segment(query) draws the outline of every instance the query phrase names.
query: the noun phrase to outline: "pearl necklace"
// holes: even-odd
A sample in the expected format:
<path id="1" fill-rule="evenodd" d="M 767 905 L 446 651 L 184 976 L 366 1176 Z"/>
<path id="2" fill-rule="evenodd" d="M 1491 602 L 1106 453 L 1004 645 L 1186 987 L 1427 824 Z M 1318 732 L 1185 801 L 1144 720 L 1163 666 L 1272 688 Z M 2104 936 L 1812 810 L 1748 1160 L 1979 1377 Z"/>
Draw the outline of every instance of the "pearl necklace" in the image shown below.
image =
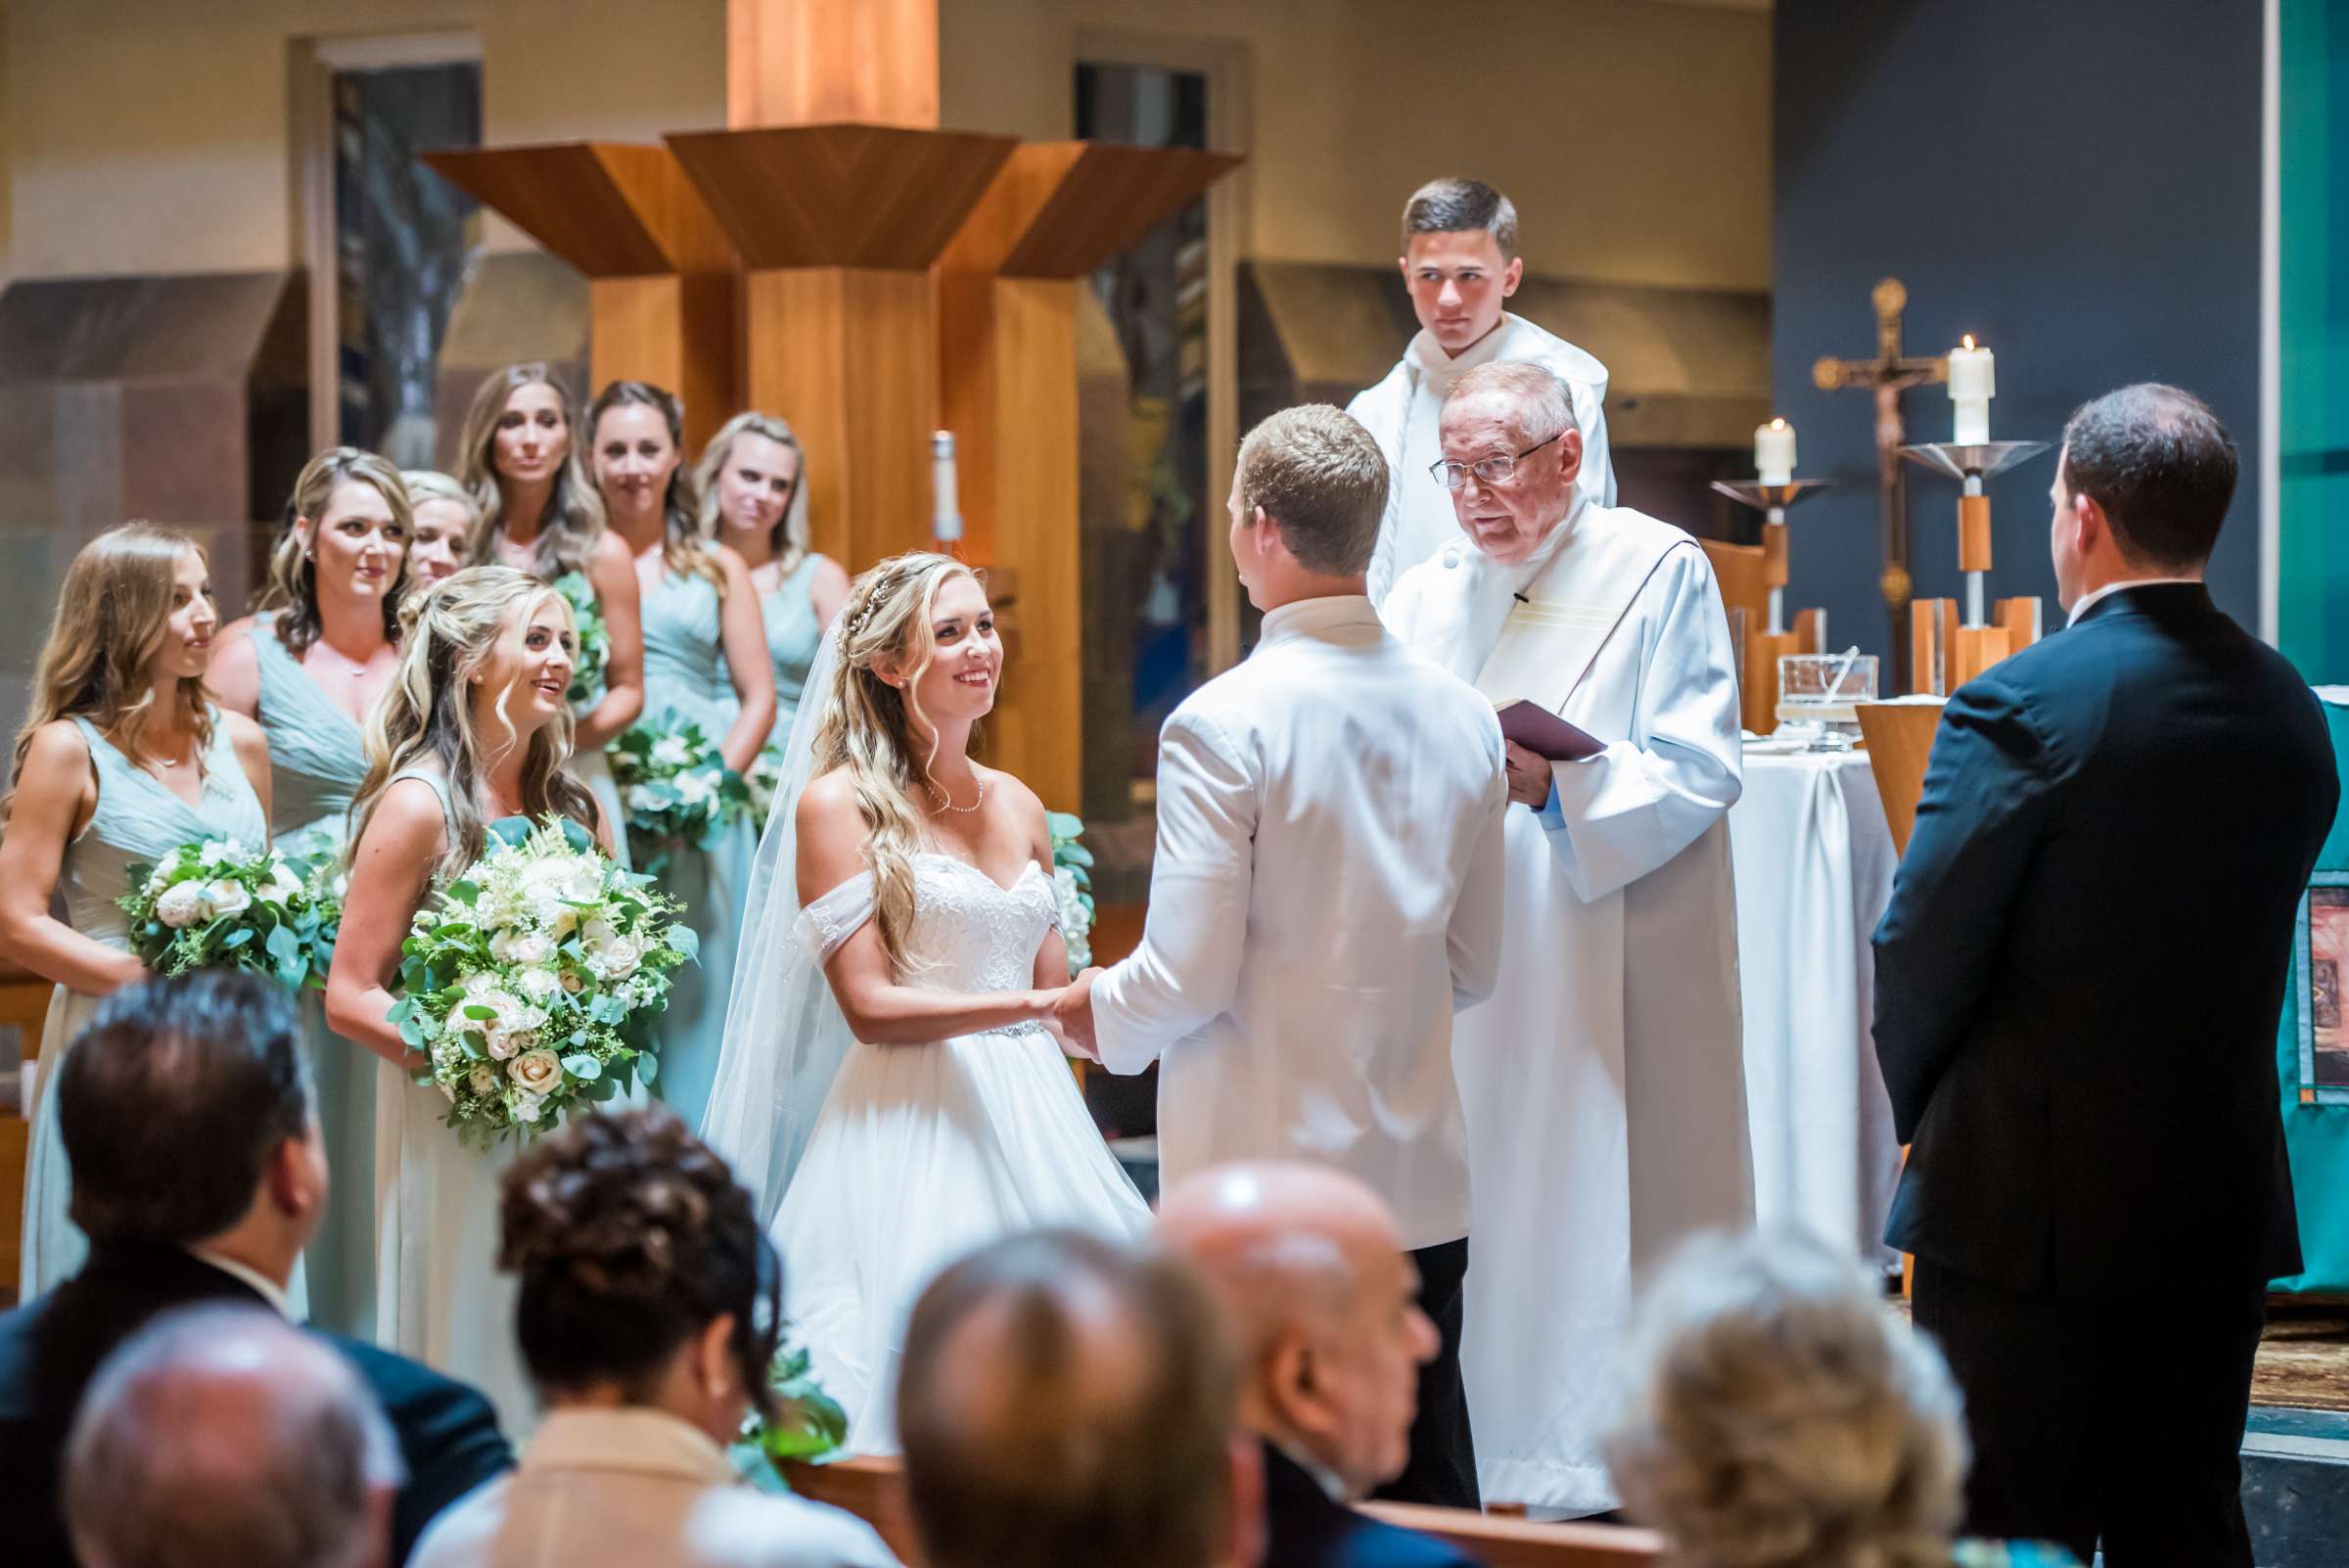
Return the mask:
<path id="1" fill-rule="evenodd" d="M 978 786 L 977 797 L 971 807 L 966 807 L 954 806 L 950 795 L 934 783 L 926 782 L 925 787 L 940 800 L 941 806 L 933 810 L 934 815 L 949 810 L 959 814 L 969 814 L 977 811 L 984 804 L 988 788 L 986 778 L 975 775 Z"/>

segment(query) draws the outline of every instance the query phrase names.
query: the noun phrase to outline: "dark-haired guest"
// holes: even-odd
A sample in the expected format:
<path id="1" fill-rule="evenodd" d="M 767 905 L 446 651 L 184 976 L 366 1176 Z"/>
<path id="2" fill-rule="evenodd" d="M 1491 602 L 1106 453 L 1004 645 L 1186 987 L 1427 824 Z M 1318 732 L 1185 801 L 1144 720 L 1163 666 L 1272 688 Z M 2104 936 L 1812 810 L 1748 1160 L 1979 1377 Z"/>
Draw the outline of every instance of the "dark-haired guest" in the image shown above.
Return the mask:
<path id="1" fill-rule="evenodd" d="M 87 1265 L 49 1294 L 0 1318 L 0 1562 L 12 1568 L 64 1568 L 74 1561 L 58 1505 L 59 1461 L 76 1406 L 100 1363 L 118 1343 L 166 1310 L 210 1303 L 263 1307 L 284 1314 L 292 1269 L 324 1211 L 330 1182 L 295 1001 L 278 984 L 240 973 L 207 972 L 143 983 L 107 997 L 59 1069 L 52 1092 L 72 1178 L 72 1218 L 92 1242 Z M 511 1463 L 510 1450 L 482 1395 L 420 1364 L 357 1340 L 320 1336 L 349 1360 L 390 1417 L 409 1476 L 393 1510 L 393 1562 L 398 1562 L 437 1511 Z"/>
<path id="2" fill-rule="evenodd" d="M 1256 1439 L 1236 1429 L 1235 1366 L 1208 1290 L 1184 1264 L 1168 1254 L 1136 1250 L 1069 1229 L 1021 1233 L 981 1248 L 944 1269 L 919 1298 L 905 1335 L 896 1405 L 908 1499 L 929 1568 L 1253 1568 L 1262 1557 L 1262 1475 Z"/>
<path id="3" fill-rule="evenodd" d="M 895 1559 L 867 1525 L 832 1507 L 742 1486 L 725 1453 L 750 1410 L 773 1415 L 766 1376 L 779 1335 L 780 1266 L 743 1190 L 724 1164 L 664 1108 L 582 1118 L 539 1142 L 503 1176 L 500 1265 L 521 1277 L 516 1328 L 524 1360 L 547 1412 L 516 1469 L 449 1510 L 418 1547 L 417 1568 L 517 1568 L 553 1562 L 576 1568 L 894 1568 Z"/>
<path id="4" fill-rule="evenodd" d="M 1976 1453 L 1967 1523 L 1974 1534 L 2056 1539 L 2086 1561 L 2101 1538 L 2108 1562 L 2250 1565 L 2237 1460 L 2268 1280 L 2301 1268 L 2274 1049 L 2299 899 L 2338 804 L 2339 787 L 2321 707 L 2292 666 L 2219 611 L 2201 580 L 2235 489 L 2237 451 L 2212 410 L 2177 388 L 2140 384 L 2088 402 L 2069 420 L 2051 492 L 2053 567 L 2069 628 L 1997 665 L 1952 696 L 1935 737 L 1913 830 L 1876 941 L 1875 1041 L 1901 1140 L 1913 1144 L 1889 1218 L 1888 1241 L 1915 1255 L 1914 1321 L 1939 1338 L 1963 1392 Z"/>

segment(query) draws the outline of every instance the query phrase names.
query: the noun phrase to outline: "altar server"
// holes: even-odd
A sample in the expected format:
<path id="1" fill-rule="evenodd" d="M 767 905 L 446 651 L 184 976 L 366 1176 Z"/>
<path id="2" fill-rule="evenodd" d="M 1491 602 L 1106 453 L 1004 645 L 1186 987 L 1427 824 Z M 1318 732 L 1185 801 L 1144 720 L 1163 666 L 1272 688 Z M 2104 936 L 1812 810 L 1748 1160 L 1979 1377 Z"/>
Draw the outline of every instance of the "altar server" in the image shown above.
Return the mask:
<path id="1" fill-rule="evenodd" d="M 1408 645 L 1500 703 L 1566 718 L 1603 748 L 1580 761 L 1550 762 L 1522 744 L 1508 744 L 1507 901 L 1497 992 L 1459 1019 L 1453 1055 L 1467 1125 L 1478 1249 L 1466 1282 L 1463 1362 L 1486 1497 L 1589 1512 L 1613 1502 L 1598 1446 L 1635 1268 L 1693 1228 L 1742 1223 L 1753 1215 L 1727 814 L 1742 786 L 1737 693 L 1726 613 L 1706 557 L 1688 533 L 1638 512 L 1599 505 L 1580 484 L 1584 448 L 1565 386 L 1540 365 L 1497 363 L 1462 376 L 1441 411 L 1441 456 L 1403 482 L 1451 499 L 1456 539 L 1401 578 L 1386 608 L 1387 623 Z"/>
<path id="2" fill-rule="evenodd" d="M 1574 420 L 1585 443 L 1578 484 L 1597 505 L 1614 505 L 1615 488 L 1602 407 L 1609 372 L 1597 358 L 1504 308 L 1523 279 L 1515 207 L 1502 193 L 1479 180 L 1446 177 L 1414 191 L 1404 211 L 1402 272 L 1421 328 L 1388 376 L 1354 398 L 1347 411 L 1367 428 L 1388 459 L 1391 475 L 1388 502 L 1367 576 L 1372 602 L 1382 604 L 1404 573 L 1458 538 L 1459 526 L 1446 496 L 1418 479 L 1438 457 L 1439 412 L 1459 377 L 1480 365 L 1509 361 L 1541 365 L 1568 385 Z"/>

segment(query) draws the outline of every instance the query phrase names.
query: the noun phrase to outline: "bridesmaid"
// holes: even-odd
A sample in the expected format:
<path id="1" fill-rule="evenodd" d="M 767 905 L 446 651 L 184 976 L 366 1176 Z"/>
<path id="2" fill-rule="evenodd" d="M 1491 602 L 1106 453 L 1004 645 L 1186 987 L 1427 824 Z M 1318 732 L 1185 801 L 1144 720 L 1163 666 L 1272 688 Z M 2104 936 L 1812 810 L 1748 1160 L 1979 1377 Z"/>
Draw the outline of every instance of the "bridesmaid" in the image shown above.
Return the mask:
<path id="1" fill-rule="evenodd" d="M 590 411 L 592 467 L 611 529 L 633 550 L 641 594 L 647 715 L 657 728 L 689 719 L 719 747 L 728 767 L 746 773 L 772 729 L 775 701 L 760 603 L 746 563 L 732 548 L 706 541 L 681 464 L 681 406 L 671 393 L 640 382 L 619 381 L 605 388 Z M 655 1087 L 690 1127 L 698 1127 L 716 1072 L 758 830 L 746 815 L 727 825 L 706 850 L 689 844 L 673 852 L 663 880 L 700 938 L 699 962 L 679 970 L 661 1026 L 661 1072 Z"/>
<path id="2" fill-rule="evenodd" d="M 492 820 L 559 813 L 589 827 L 608 848 L 610 835 L 594 797 L 564 770 L 572 715 L 564 698 L 576 666 L 573 618 L 566 600 L 530 575 L 501 566 L 461 570 L 409 604 L 397 676 L 367 726 L 367 774 L 353 803 L 354 848 L 341 934 L 326 994 L 327 1022 L 339 1033 L 377 1053 L 378 1336 L 392 1348 L 484 1388 L 512 1432 L 527 1428 L 531 1407 L 513 1345 L 514 1282 L 497 1271 L 498 1177 L 522 1146 L 509 1141 L 486 1153 L 466 1147 L 442 1121 L 446 1103 L 435 1087 L 413 1082 L 414 1059 L 390 1021 L 404 937 L 432 889 L 479 860 Z"/>
<path id="3" fill-rule="evenodd" d="M 614 853 L 624 867 L 628 859 L 621 805 L 604 749 L 638 717 L 643 708 L 642 654 L 638 589 L 631 553 L 622 541 L 607 536 L 601 500 L 585 472 L 574 437 L 576 422 L 571 397 L 540 362 L 509 366 L 485 379 L 473 399 L 462 431 L 463 482 L 482 515 L 464 555 L 466 565 L 499 564 L 523 570 L 549 583 L 572 572 L 586 576 L 603 617 L 610 643 L 599 690 L 590 691 L 574 710 L 572 772 L 594 793 L 620 838 Z"/>
<path id="4" fill-rule="evenodd" d="M 779 748 L 786 741 L 821 637 L 846 600 L 850 579 L 841 565 L 810 550 L 803 452 L 790 427 L 781 419 L 752 411 L 736 415 L 707 443 L 695 473 L 704 535 L 729 545 L 746 562 L 760 598 L 765 633 L 772 660 L 777 709 L 770 744 Z"/>
<path id="5" fill-rule="evenodd" d="M 408 493 L 413 516 L 408 557 L 409 576 L 419 587 L 428 587 L 458 571 L 468 543 L 480 524 L 481 512 L 466 489 L 449 476 L 431 470 L 402 471 L 400 478 Z"/>
<path id="6" fill-rule="evenodd" d="M 345 856 L 348 807 L 365 771 L 363 722 L 396 672 L 397 609 L 404 587 L 412 529 L 410 500 L 396 472 L 378 455 L 339 446 L 314 456 L 297 480 L 290 508 L 295 518 L 274 551 L 259 612 L 225 628 L 210 676 L 223 708 L 258 720 L 270 746 L 273 840 L 289 854 Z M 303 993 L 320 1116 L 332 1172 L 329 1209 L 306 1254 L 312 1321 L 336 1331 L 371 1338 L 374 1313 L 374 1211 L 368 1176 L 373 1171 L 375 1078 L 365 1056 L 325 1028 L 322 993 Z"/>
<path id="7" fill-rule="evenodd" d="M 79 1268 L 88 1244 L 69 1219 L 70 1174 L 47 1084 L 101 997 L 148 975 L 129 948 L 125 918 L 115 900 L 127 892 L 129 864 L 157 860 L 191 841 L 219 836 L 256 847 L 267 842 L 270 778 L 266 744 L 257 724 L 212 705 L 204 686 L 218 622 L 206 556 L 193 539 L 176 531 L 134 523 L 111 530 L 84 545 L 70 565 L 34 680 L 29 715 L 17 739 L 5 834 L 0 837 L 0 953 L 57 984 L 47 1014 L 29 1106 L 31 1124 L 23 1218 L 21 1299 L 43 1294 Z M 54 918 L 50 902 L 62 880 L 69 919 Z"/>

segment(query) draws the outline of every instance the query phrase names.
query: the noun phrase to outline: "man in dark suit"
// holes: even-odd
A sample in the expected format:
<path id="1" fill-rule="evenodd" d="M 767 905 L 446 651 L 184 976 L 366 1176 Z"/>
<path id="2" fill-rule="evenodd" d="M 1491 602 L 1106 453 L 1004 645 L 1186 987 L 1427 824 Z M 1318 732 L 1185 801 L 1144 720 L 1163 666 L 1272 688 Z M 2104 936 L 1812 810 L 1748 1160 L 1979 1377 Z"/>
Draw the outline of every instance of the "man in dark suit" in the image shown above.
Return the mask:
<path id="1" fill-rule="evenodd" d="M 1952 696 L 1936 735 L 1915 824 L 1876 944 L 1876 1044 L 1901 1138 L 1911 1145 L 1886 1236 L 1915 1257 L 1914 1320 L 1939 1338 L 1964 1392 L 1975 1448 L 1967 1528 L 1982 1536 L 2051 1538 L 2088 1561 L 2100 1539 L 2110 1566 L 2251 1564 L 2236 1467 L 2267 1280 L 2301 1267 L 2273 1054 L 2298 902 L 2337 805 L 2339 788 L 2319 705 L 2291 665 L 2217 610 L 2200 580 L 2235 484 L 2234 444 L 2205 405 L 2177 389 L 2142 384 L 2094 400 L 2069 420 L 2053 487 L 2052 554 L 2069 628 L 1995 667 Z"/>
<path id="2" fill-rule="evenodd" d="M 1445 1543 L 1368 1516 L 1350 1506 L 1401 1472 L 1408 1458 L 1419 1367 L 1437 1353 L 1438 1332 L 1417 1304 L 1418 1280 L 1388 1206 L 1361 1181 L 1334 1169 L 1300 1163 L 1268 1162 L 1211 1167 L 1177 1183 L 1163 1199 L 1157 1236 L 1205 1274 L 1221 1302 L 1240 1361 L 1240 1419 L 1263 1443 L 1267 1540 L 1263 1568 L 1456 1568 L 1472 1562 Z"/>
<path id="3" fill-rule="evenodd" d="M 198 1303 L 260 1304 L 284 1314 L 289 1278 L 323 1210 L 328 1177 L 295 1003 L 279 985 L 248 976 L 216 972 L 131 987 L 108 999 L 53 1070 L 61 1132 L 74 1179 L 70 1215 L 93 1244 L 87 1265 L 50 1294 L 0 1317 L 0 1562 L 15 1568 L 70 1568 L 73 1560 L 58 1499 L 61 1453 L 81 1393 L 108 1353 L 159 1313 Z M 408 1478 L 393 1508 L 393 1563 L 402 1562 L 425 1524 L 446 1504 L 512 1464 L 511 1449 L 480 1393 L 372 1344 L 324 1335 L 353 1364 L 392 1421 Z"/>

